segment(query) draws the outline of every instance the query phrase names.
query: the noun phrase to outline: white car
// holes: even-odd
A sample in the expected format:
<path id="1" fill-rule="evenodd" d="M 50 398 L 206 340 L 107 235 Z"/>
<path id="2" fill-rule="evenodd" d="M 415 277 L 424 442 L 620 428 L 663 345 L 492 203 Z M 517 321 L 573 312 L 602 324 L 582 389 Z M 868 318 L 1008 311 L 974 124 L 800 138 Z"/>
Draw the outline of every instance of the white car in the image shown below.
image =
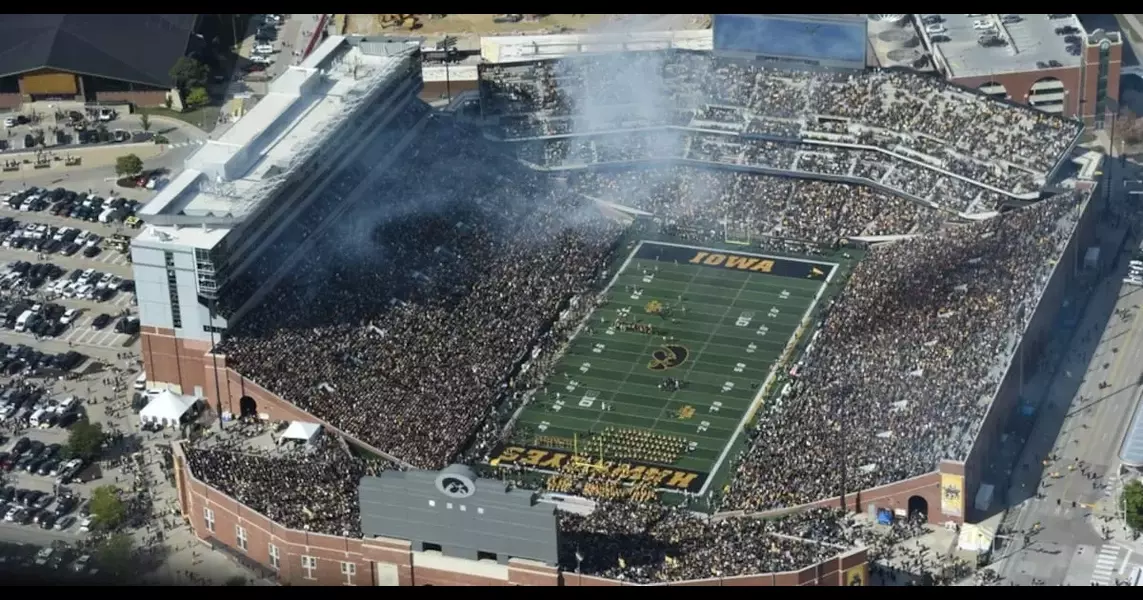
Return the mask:
<path id="1" fill-rule="evenodd" d="M 71 323 L 77 317 L 79 313 L 79 309 L 72 308 L 67 310 L 59 320 L 59 322 L 66 325 Z"/>
<path id="2" fill-rule="evenodd" d="M 992 21 L 984 19 L 974 21 L 973 26 L 977 31 L 984 30 L 994 29 L 996 26 Z"/>
<path id="3" fill-rule="evenodd" d="M 276 51 L 273 46 L 269 44 L 258 44 L 253 47 L 253 54 L 261 54 L 265 55 L 272 54 Z"/>
<path id="4" fill-rule="evenodd" d="M 79 531 L 83 533 L 89 532 L 92 524 L 92 517 L 85 517 L 81 523 Z"/>
<path id="5" fill-rule="evenodd" d="M 935 23 L 936 24 L 927 25 L 925 29 L 927 33 L 932 34 L 941 34 L 947 31 L 943 24 Z"/>
<path id="6" fill-rule="evenodd" d="M 4 119 L 4 126 L 7 128 L 15 127 L 17 124 L 17 119 L 10 117 Z"/>
<path id="7" fill-rule="evenodd" d="M 259 64 L 269 65 L 274 62 L 273 58 L 268 56 L 255 55 L 250 58 L 252 63 Z"/>
<path id="8" fill-rule="evenodd" d="M 54 551 L 51 547 L 45 547 L 40 550 L 36 555 L 35 559 L 34 564 L 42 566 L 46 564 L 53 555 Z"/>

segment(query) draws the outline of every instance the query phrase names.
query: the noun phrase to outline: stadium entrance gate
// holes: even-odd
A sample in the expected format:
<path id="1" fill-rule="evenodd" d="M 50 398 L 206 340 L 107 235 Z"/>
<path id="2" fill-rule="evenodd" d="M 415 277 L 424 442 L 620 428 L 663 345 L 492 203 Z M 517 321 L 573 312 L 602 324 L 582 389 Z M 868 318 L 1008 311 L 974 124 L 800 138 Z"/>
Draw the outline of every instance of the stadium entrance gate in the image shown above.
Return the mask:
<path id="1" fill-rule="evenodd" d="M 239 401 L 240 415 L 241 418 L 258 418 L 257 403 L 251 396 L 242 396 Z"/>
<path id="2" fill-rule="evenodd" d="M 927 501 L 923 496 L 915 495 L 908 498 L 908 516 L 912 518 L 921 518 L 923 523 L 928 521 L 928 506 Z"/>

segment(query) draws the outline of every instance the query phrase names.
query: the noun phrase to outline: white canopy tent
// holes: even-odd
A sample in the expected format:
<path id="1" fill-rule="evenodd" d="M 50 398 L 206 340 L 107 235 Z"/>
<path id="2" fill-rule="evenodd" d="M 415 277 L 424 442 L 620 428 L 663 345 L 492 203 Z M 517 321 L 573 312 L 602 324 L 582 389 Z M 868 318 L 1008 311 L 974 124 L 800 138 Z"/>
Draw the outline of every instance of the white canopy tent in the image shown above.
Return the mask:
<path id="1" fill-rule="evenodd" d="M 157 422 L 164 425 L 177 425 L 182 417 L 190 410 L 194 403 L 193 399 L 183 397 L 168 390 L 164 390 L 155 396 L 140 412 L 140 417 L 143 422 Z"/>
<path id="2" fill-rule="evenodd" d="M 295 440 L 309 443 L 313 441 L 320 432 L 322 428 L 320 424 L 298 421 L 293 421 L 284 432 L 281 437 L 282 440 Z"/>

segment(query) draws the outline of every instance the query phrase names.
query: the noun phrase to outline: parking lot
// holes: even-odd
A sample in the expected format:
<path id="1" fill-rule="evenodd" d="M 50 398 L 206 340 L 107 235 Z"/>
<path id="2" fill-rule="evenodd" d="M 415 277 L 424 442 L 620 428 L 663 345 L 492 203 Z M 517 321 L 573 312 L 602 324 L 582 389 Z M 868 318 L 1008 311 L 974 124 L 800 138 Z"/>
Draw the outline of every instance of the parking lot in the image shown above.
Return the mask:
<path id="1" fill-rule="evenodd" d="M 33 149 L 39 147 L 53 148 L 115 142 L 143 142 L 152 138 L 153 134 L 137 129 L 137 124 L 120 121 L 118 112 L 108 108 L 89 108 L 82 110 L 29 111 L 11 114 L 3 118 L 4 135 L 0 142 L 0 149 L 7 150 Z"/>
<path id="2" fill-rule="evenodd" d="M 0 469 L 4 472 L 0 495 L 0 539 L 25 541 L 29 543 L 60 541 L 73 542 L 87 536 L 89 525 L 86 502 L 94 485 L 91 481 L 84 483 L 79 479 L 92 479 L 98 475 L 98 469 L 77 459 L 69 460 L 64 457 L 62 451 L 68 440 L 68 431 L 64 426 L 70 426 L 83 408 L 74 396 L 38 395 L 34 394 L 23 401 L 36 403 L 35 422 L 46 428 L 31 427 L 17 435 L 10 436 L 0 448 Z M 57 417 L 71 415 L 66 421 L 53 421 L 54 426 L 49 427 L 44 415 L 50 412 Z M 5 400 L 4 406 L 13 406 Z"/>

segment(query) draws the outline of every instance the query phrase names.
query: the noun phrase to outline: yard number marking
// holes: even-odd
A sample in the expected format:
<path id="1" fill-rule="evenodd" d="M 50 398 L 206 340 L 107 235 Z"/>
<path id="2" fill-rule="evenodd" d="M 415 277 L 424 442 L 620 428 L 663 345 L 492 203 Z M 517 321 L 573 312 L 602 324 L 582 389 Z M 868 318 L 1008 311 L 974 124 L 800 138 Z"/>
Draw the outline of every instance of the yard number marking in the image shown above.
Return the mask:
<path id="1" fill-rule="evenodd" d="M 580 407 L 585 408 L 591 408 L 594 404 L 598 396 L 599 392 L 594 390 L 589 390 L 578 403 Z"/>
<path id="2" fill-rule="evenodd" d="M 593 346 L 592 351 L 594 353 L 598 354 L 602 353 L 605 348 L 606 348 L 605 344 L 599 343 L 598 343 Z"/>
<path id="3" fill-rule="evenodd" d="M 709 421 L 701 421 L 697 428 L 697 432 L 700 433 L 705 432 L 709 429 L 710 423 Z"/>

